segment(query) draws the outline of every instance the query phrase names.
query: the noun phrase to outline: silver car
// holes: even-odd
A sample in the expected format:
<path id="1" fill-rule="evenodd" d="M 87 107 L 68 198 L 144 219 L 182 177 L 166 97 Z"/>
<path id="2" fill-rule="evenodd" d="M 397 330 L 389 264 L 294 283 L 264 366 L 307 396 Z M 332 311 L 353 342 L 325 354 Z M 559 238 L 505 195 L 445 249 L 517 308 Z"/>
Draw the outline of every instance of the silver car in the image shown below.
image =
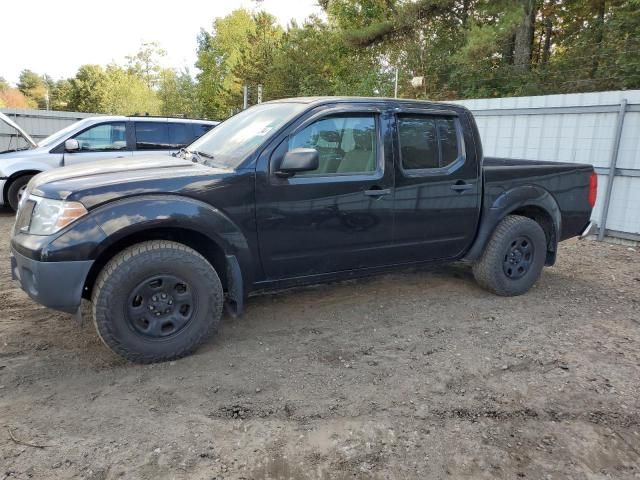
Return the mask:
<path id="1" fill-rule="evenodd" d="M 37 143 L 12 120 L 0 113 L 0 119 L 17 132 L 8 149 L 0 152 L 0 205 L 7 204 L 15 211 L 28 182 L 35 174 L 58 167 L 111 158 L 122 158 L 138 155 L 154 153 L 163 153 L 170 154 L 189 144 L 219 123 L 212 121 L 170 118 L 150 117 L 100 116 L 83 119 L 53 134 Z"/>

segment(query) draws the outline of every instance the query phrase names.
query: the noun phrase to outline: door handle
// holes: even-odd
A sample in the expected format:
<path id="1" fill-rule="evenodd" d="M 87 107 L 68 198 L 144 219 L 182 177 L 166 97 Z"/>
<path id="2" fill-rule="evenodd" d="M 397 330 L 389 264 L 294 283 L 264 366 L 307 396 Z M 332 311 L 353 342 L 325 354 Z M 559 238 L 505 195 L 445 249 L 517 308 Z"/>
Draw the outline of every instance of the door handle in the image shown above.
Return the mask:
<path id="1" fill-rule="evenodd" d="M 475 186 L 472 184 L 470 184 L 463 181 L 459 181 L 449 187 L 454 191 L 461 192 L 472 189 Z"/>
<path id="2" fill-rule="evenodd" d="M 366 190 L 362 193 L 367 196 L 377 197 L 390 194 L 391 193 L 391 189 L 371 188 L 373 189 Z"/>

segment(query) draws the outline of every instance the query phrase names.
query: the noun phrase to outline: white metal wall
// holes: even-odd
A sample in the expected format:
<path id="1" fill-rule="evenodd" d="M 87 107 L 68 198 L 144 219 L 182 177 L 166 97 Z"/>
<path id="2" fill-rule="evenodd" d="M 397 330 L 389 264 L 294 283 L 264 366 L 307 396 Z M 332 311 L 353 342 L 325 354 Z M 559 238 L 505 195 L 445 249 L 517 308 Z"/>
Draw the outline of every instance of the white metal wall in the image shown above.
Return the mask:
<path id="1" fill-rule="evenodd" d="M 640 90 L 632 90 L 543 96 L 466 100 L 454 102 L 464 105 L 473 111 L 481 134 L 485 156 L 491 156 L 594 164 L 599 175 L 599 193 L 592 220 L 600 224 L 610 162 L 612 158 L 618 114 L 622 100 L 626 99 L 628 103 L 625 114 L 606 225 L 606 230 L 613 235 L 639 239 L 640 231 Z"/>

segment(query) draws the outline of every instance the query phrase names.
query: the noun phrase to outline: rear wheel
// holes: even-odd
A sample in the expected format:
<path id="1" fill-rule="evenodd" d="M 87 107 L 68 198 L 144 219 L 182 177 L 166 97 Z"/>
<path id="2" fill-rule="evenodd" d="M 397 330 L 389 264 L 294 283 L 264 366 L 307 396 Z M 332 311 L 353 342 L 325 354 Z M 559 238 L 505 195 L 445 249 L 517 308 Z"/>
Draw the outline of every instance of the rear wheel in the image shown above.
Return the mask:
<path id="1" fill-rule="evenodd" d="M 11 182 L 7 191 L 7 199 L 10 206 L 14 211 L 17 211 L 19 204 L 20 200 L 26 189 L 28 183 L 33 176 L 34 175 L 22 175 Z"/>
<path id="2" fill-rule="evenodd" d="M 149 241 L 132 246 L 114 257 L 103 269 L 97 278 L 92 300 L 94 320 L 97 332 L 105 344 L 116 353 L 129 360 L 140 363 L 148 363 L 171 360 L 185 356 L 191 353 L 208 338 L 216 332 L 221 317 L 223 304 L 223 289 L 217 273 L 204 257 L 192 249 L 182 244 L 166 241 Z"/>
<path id="3" fill-rule="evenodd" d="M 544 265 L 546 254 L 546 239 L 544 231 L 539 224 L 530 218 L 514 215 L 510 215 L 501 221 L 496 228 L 482 256 L 473 266 L 473 272 L 477 282 L 484 288 L 502 296 L 513 296 L 522 294 L 528 291 L 538 279 Z"/>

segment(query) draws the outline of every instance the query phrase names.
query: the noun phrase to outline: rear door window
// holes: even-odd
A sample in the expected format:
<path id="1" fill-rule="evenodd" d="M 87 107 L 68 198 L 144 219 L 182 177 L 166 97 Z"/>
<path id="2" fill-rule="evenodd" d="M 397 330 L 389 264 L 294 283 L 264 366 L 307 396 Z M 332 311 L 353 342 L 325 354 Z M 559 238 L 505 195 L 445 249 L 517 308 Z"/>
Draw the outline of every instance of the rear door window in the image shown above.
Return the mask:
<path id="1" fill-rule="evenodd" d="M 134 122 L 135 126 L 136 140 L 136 150 L 162 150 L 175 148 L 171 143 L 169 136 L 169 125 L 165 122 Z"/>
<path id="2" fill-rule="evenodd" d="M 193 131 L 192 124 L 188 123 L 168 123 L 169 135 L 169 141 L 171 145 L 175 148 L 180 148 L 184 147 L 189 144 L 195 139 Z"/>
<path id="3" fill-rule="evenodd" d="M 415 114 L 400 114 L 398 118 L 398 133 L 402 170 L 427 170 L 447 167 L 455 162 L 461 155 L 461 149 L 456 117 L 443 117 Z"/>
<path id="4" fill-rule="evenodd" d="M 208 124 L 203 124 L 195 123 L 194 125 L 193 123 L 194 133 L 194 141 L 196 137 L 197 138 L 198 138 L 206 133 L 214 127 L 214 125 Z"/>

